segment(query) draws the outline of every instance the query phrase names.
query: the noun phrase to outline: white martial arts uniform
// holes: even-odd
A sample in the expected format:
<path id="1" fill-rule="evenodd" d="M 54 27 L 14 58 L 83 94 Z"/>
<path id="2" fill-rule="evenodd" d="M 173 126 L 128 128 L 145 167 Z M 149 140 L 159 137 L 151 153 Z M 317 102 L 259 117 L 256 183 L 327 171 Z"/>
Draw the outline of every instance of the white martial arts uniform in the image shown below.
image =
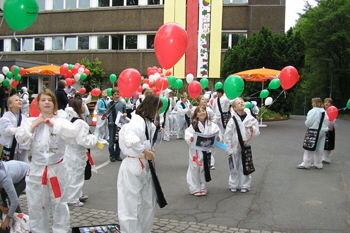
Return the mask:
<path id="1" fill-rule="evenodd" d="M 28 94 L 27 89 L 26 87 L 22 87 L 23 92 L 21 96 L 22 107 L 21 110 L 22 114 L 26 116 L 27 117 L 29 117 L 29 92 Z"/>
<path id="2" fill-rule="evenodd" d="M 100 98 L 97 102 L 97 112 L 98 114 L 96 118 L 96 125 L 95 129 L 94 134 L 97 138 L 99 142 L 104 143 L 108 143 L 109 135 L 108 125 L 108 121 L 107 117 L 104 117 L 104 119 L 102 119 L 104 114 L 107 113 L 107 110 L 109 106 L 108 100 L 103 98 Z"/>
<path id="3" fill-rule="evenodd" d="M 187 102 L 185 104 L 184 102 L 185 108 L 182 106 L 181 101 L 178 101 L 177 105 L 176 103 L 177 115 L 177 120 L 178 128 L 177 135 L 177 139 L 180 139 L 184 137 L 185 129 L 189 127 L 188 126 L 186 120 L 186 114 L 189 118 L 190 117 L 189 114 L 190 114 Z"/>
<path id="4" fill-rule="evenodd" d="M 196 192 L 207 192 L 206 182 L 205 178 L 203 160 L 203 151 L 197 150 L 190 148 L 189 151 L 189 165 L 186 178 L 187 178 L 187 182 L 189 187 L 190 194 L 194 194 Z M 214 123 L 209 121 L 205 121 L 205 127 L 200 121 L 198 124 L 198 128 L 202 134 L 213 134 L 219 132 L 219 127 Z M 191 144 L 190 139 L 193 135 L 195 131 L 193 128 L 192 123 L 185 131 L 185 138 L 186 142 L 190 145 Z M 195 162 L 194 157 L 197 157 L 198 162 L 203 166 L 200 166 Z"/>
<path id="5" fill-rule="evenodd" d="M 154 212 L 156 203 L 156 194 L 153 183 L 148 161 L 145 159 L 139 159 L 138 157 L 143 155 L 143 151 L 146 149 L 151 149 L 150 145 L 153 143 L 146 139 L 146 123 L 150 140 L 152 140 L 156 127 L 148 120 L 145 121 L 142 117 L 136 114 L 133 114 L 130 123 L 123 125 L 123 126 L 119 133 L 119 145 L 121 150 L 126 157 L 122 162 L 119 171 L 117 184 L 118 198 L 118 215 L 122 233 L 150 233 L 153 225 Z"/>
<path id="6" fill-rule="evenodd" d="M 68 174 L 67 166 L 64 157 L 66 142 L 73 140 L 77 137 L 78 130 L 75 125 L 67 120 L 67 114 L 62 110 L 58 110 L 56 116 L 52 118 L 55 126 L 51 127 L 44 123 L 35 128 L 33 134 L 30 130 L 30 126 L 36 118 L 29 118 L 25 121 L 23 121 L 16 134 L 16 138 L 19 144 L 26 146 L 30 146 L 32 157 L 26 182 L 26 190 L 31 232 L 34 233 L 46 233 L 50 232 L 49 226 L 50 212 L 50 208 L 52 213 L 53 218 L 52 233 L 66 233 L 70 231 L 70 216 L 67 203 L 68 197 L 67 193 L 68 179 L 67 172 Z"/>
<path id="7" fill-rule="evenodd" d="M 329 119 L 327 114 L 325 113 L 324 119 L 322 123 L 321 129 L 319 133 L 319 137 L 317 142 L 316 149 L 315 151 L 304 150 L 303 158 L 303 162 L 299 165 L 304 167 L 309 168 L 312 166 L 314 166 L 318 168 L 323 168 L 322 159 L 322 153 L 324 149 L 325 138 L 325 134 L 328 130 L 328 125 Z M 308 112 L 305 124 L 308 128 L 314 129 L 318 129 L 319 127 L 322 112 L 326 111 L 322 108 L 318 107 L 314 107 Z"/>
<path id="8" fill-rule="evenodd" d="M 250 189 L 251 181 L 251 175 L 244 175 L 243 172 L 242 160 L 241 151 L 241 147 L 239 143 L 237 132 L 236 125 L 233 119 L 231 118 L 228 123 L 225 132 L 224 143 L 228 146 L 226 150 L 226 155 L 232 155 L 232 157 L 234 168 L 230 169 L 229 167 L 229 180 L 228 184 L 230 189 Z M 247 115 L 243 121 L 243 123 L 241 119 L 235 111 L 233 113 L 233 117 L 235 117 L 237 121 L 242 135 L 242 139 L 245 143 L 245 146 L 251 146 L 252 141 L 254 137 L 260 134 L 258 121 L 251 114 L 249 109 L 245 108 L 244 111 Z M 252 126 L 253 130 L 252 136 L 250 133 L 250 126 Z"/>
<path id="9" fill-rule="evenodd" d="M 174 124 L 173 114 L 171 113 L 176 104 L 176 101 L 173 99 L 175 98 L 168 98 L 168 107 L 165 112 L 164 112 L 160 115 L 161 117 L 161 122 L 163 130 L 163 139 L 166 141 L 170 141 L 171 129 L 173 128 L 172 124 Z"/>
<path id="10" fill-rule="evenodd" d="M 215 123 L 219 126 L 221 134 L 222 135 L 224 136 L 225 129 L 222 123 L 222 120 L 220 111 L 218 105 L 218 101 L 220 101 L 221 109 L 222 109 L 222 113 L 227 113 L 229 110 L 229 108 L 233 100 L 230 101 L 226 96 L 225 93 L 222 97 L 218 97 L 214 100 L 212 109 L 216 116 L 214 123 Z"/>
<path id="11" fill-rule="evenodd" d="M 11 149 L 13 140 L 16 133 L 18 129 L 18 115 L 16 115 L 10 111 L 6 112 L 5 112 L 2 118 L 0 118 L 0 144 L 9 149 Z M 28 148 L 29 147 L 20 145 L 17 143 L 14 156 L 14 160 L 22 161 L 28 163 L 28 158 L 27 151 L 28 153 Z M 22 116 L 22 122 L 25 121 L 26 117 L 23 113 Z"/>
<path id="12" fill-rule="evenodd" d="M 73 123 L 78 132 L 77 133 L 78 136 L 73 140 L 69 141 L 67 144 L 65 156 L 66 162 L 68 167 L 69 183 L 67 188 L 68 196 L 68 203 L 77 203 L 82 195 L 82 190 L 84 183 L 84 174 L 86 163 L 88 159 L 86 154 L 87 148 L 91 148 L 95 145 L 97 141 L 97 137 L 89 132 L 89 125 L 85 121 L 81 119 L 77 119 Z M 69 114 L 68 119 L 71 121 L 73 117 L 79 118 L 77 114 L 72 107 L 69 107 L 64 110 Z"/>

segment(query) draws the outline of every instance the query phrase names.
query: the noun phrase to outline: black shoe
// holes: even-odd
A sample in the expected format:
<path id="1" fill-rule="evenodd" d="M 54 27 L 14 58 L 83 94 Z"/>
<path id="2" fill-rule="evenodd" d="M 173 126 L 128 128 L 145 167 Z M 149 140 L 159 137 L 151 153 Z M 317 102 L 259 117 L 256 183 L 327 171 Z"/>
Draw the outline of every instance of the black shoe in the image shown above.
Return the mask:
<path id="1" fill-rule="evenodd" d="M 114 158 L 110 158 L 111 163 L 112 162 L 115 162 L 117 160 Z"/>
<path id="2" fill-rule="evenodd" d="M 124 160 L 120 157 L 116 157 L 116 159 L 114 160 L 120 161 Z"/>

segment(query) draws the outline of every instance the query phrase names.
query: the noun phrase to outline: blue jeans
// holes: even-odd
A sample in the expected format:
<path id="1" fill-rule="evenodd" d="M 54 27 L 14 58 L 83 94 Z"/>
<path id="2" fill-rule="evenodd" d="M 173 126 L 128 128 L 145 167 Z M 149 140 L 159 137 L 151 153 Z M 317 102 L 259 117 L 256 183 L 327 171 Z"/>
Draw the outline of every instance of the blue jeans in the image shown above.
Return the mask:
<path id="1" fill-rule="evenodd" d="M 109 148 L 110 159 L 120 157 L 120 153 L 119 142 L 115 142 L 115 131 L 117 126 L 116 126 L 114 122 L 110 122 L 108 123 L 109 135 L 109 145 L 108 150 Z"/>

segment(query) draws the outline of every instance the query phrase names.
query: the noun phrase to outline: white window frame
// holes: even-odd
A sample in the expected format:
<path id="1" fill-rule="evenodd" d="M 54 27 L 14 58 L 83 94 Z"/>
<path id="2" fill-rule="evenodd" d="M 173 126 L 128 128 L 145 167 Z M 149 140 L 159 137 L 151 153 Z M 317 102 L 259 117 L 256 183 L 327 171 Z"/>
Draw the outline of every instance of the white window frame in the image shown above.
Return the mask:
<path id="1" fill-rule="evenodd" d="M 238 1 L 244 1 L 245 0 L 240 0 L 226 0 L 226 1 L 230 1 L 228 3 L 223 0 L 223 4 L 248 4 L 248 0 L 246 0 L 245 1 L 245 2 L 235 2 Z"/>
<path id="2" fill-rule="evenodd" d="M 242 34 L 246 36 L 247 39 L 248 33 L 247 35 L 247 31 L 222 31 L 222 35 L 225 34 L 229 34 L 228 43 L 228 48 L 221 48 L 225 50 L 233 47 L 232 44 L 232 35 L 235 34 Z"/>

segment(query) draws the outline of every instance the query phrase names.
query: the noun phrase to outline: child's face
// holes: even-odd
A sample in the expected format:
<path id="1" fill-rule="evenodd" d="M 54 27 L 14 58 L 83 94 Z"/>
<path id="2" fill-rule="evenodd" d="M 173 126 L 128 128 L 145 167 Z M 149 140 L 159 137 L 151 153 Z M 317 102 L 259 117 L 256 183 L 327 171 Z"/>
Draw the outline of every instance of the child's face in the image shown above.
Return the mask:
<path id="1" fill-rule="evenodd" d="M 201 108 L 197 113 L 197 117 L 199 121 L 204 121 L 207 115 L 207 114 L 206 110 L 205 110 Z"/>
<path id="2" fill-rule="evenodd" d="M 239 111 L 244 110 L 245 106 L 245 102 L 241 99 L 235 100 L 236 103 L 235 104 L 234 110 Z"/>
<path id="3" fill-rule="evenodd" d="M 324 104 L 325 109 L 327 109 L 331 106 L 333 105 L 328 101 L 325 101 Z"/>
<path id="4" fill-rule="evenodd" d="M 199 105 L 203 105 L 206 106 L 207 105 L 207 101 L 205 97 L 202 97 L 199 103 Z"/>
<path id="5" fill-rule="evenodd" d="M 42 94 L 39 101 L 39 108 L 42 113 L 50 114 L 53 113 L 54 105 L 52 99 L 49 95 L 43 94 Z"/>

